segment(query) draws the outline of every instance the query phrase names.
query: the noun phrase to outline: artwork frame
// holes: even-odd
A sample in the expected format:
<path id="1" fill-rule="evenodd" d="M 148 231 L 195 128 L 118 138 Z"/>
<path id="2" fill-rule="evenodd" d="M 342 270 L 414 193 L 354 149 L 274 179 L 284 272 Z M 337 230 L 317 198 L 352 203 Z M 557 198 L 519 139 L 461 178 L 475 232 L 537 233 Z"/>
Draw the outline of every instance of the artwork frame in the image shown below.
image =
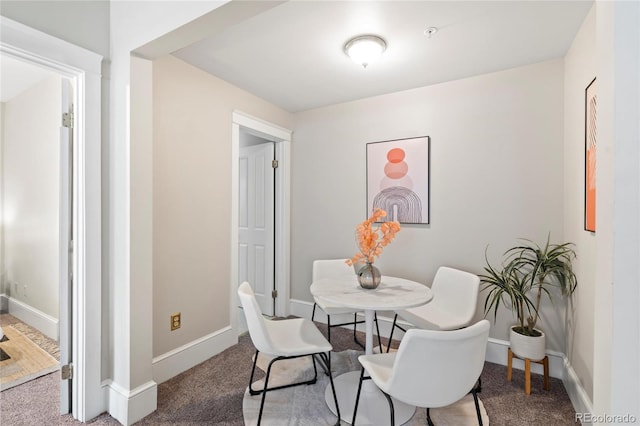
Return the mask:
<path id="1" fill-rule="evenodd" d="M 367 218 L 375 208 L 381 208 L 387 212 L 385 219 L 389 221 L 396 220 L 403 224 L 414 224 L 425 225 L 430 224 L 430 137 L 426 136 L 415 137 L 366 143 L 366 154 Z"/>
<path id="2" fill-rule="evenodd" d="M 596 170 L 597 124 L 596 120 L 597 116 L 597 90 L 596 77 L 585 87 L 585 134 L 584 157 L 584 231 L 596 232 Z"/>

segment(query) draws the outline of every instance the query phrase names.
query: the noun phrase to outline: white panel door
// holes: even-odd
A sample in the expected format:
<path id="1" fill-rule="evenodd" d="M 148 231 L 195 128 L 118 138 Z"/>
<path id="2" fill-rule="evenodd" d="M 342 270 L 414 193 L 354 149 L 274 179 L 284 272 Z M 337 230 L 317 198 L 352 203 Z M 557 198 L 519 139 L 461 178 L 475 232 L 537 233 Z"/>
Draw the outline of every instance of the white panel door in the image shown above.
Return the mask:
<path id="1" fill-rule="evenodd" d="M 71 347 L 71 335 L 72 265 L 72 213 L 73 199 L 72 195 L 73 169 L 73 106 L 72 101 L 73 97 L 71 81 L 62 78 L 62 102 L 60 137 L 60 174 L 59 217 L 60 224 L 59 233 L 59 292 L 60 296 L 59 317 L 59 331 L 60 365 L 63 366 L 72 364 Z M 72 386 L 71 379 L 60 381 L 60 413 L 65 414 L 71 412 L 72 404 L 72 397 L 71 392 Z"/>
<path id="2" fill-rule="evenodd" d="M 238 260 L 239 270 L 239 284 L 247 280 L 254 290 L 258 302 L 264 314 L 272 316 L 274 312 L 274 302 L 271 294 L 274 289 L 274 171 L 271 164 L 274 158 L 274 144 L 270 142 L 263 144 L 240 148 L 239 165 L 239 246 Z"/>

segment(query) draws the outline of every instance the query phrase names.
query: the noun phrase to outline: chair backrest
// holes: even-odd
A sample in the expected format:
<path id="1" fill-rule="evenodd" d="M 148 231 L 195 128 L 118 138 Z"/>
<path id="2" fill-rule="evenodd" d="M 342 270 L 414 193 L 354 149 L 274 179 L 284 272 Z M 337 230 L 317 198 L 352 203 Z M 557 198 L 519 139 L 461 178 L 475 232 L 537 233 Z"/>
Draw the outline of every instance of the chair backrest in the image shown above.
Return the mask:
<path id="1" fill-rule="evenodd" d="M 477 275 L 445 266 L 441 266 L 437 271 L 432 284 L 431 289 L 433 293 L 433 301 L 440 309 L 452 315 L 459 317 L 459 323 L 465 326 L 469 324 L 475 314 L 479 290 L 480 279 Z"/>
<path id="2" fill-rule="evenodd" d="M 484 319 L 469 327 L 452 331 L 444 331 L 409 329 L 402 340 L 397 353 L 387 390 L 390 395 L 405 403 L 417 406 L 433 408 L 445 406 L 461 399 L 471 390 L 481 374 L 484 364 L 490 326 L 488 320 Z"/>
<path id="3" fill-rule="evenodd" d="M 354 268 L 345 263 L 346 259 L 330 259 L 328 260 L 314 260 L 312 268 L 312 282 L 325 278 L 337 278 L 349 274 L 355 274 Z"/>
<path id="4" fill-rule="evenodd" d="M 267 329 L 264 318 L 251 286 L 245 281 L 238 287 L 238 294 L 248 326 L 250 336 L 253 343 L 257 350 L 261 352 L 270 353 L 273 346 L 269 335 Z"/>

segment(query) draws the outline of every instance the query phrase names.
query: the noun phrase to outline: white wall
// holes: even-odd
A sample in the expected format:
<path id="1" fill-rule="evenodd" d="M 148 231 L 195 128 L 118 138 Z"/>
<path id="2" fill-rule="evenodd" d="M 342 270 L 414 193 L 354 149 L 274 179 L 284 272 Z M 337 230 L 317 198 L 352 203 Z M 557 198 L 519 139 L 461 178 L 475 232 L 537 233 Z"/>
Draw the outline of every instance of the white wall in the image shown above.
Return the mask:
<path id="1" fill-rule="evenodd" d="M 543 243 L 550 231 L 553 241 L 560 242 L 563 236 L 563 60 L 555 60 L 514 69 L 317 109 L 297 114 L 292 147 L 292 298 L 310 301 L 311 262 L 317 258 L 349 257 L 355 253 L 354 228 L 365 216 L 365 144 L 369 142 L 424 135 L 431 136 L 431 224 L 427 226 L 404 226 L 394 242 L 386 248 L 379 262 L 384 273 L 395 274 L 429 284 L 438 266 L 448 265 L 479 273 L 483 271 L 485 246 L 489 245 L 489 258 L 495 260 L 521 236 Z M 564 351 L 564 333 L 557 326 L 549 327 L 548 322 L 563 322 L 563 310 L 546 307 L 540 325 L 549 335 L 548 349 Z M 491 332 L 492 337 L 508 340 L 508 326 L 514 322 L 509 311 L 503 310 Z M 481 296 L 476 317 L 483 317 Z"/>
<path id="2" fill-rule="evenodd" d="M 293 115 L 243 90 L 171 56 L 167 56 L 153 61 L 154 138 L 153 146 L 153 352 L 156 357 L 229 326 L 230 253 L 231 199 L 231 128 L 232 111 L 239 110 L 281 126 L 291 128 L 293 123 Z M 170 332 L 170 315 L 175 312 L 182 312 L 182 328 Z"/>
<path id="3" fill-rule="evenodd" d="M 594 320 L 596 277 L 596 233 L 584 231 L 585 125 L 585 89 L 596 75 L 596 11 L 595 5 L 588 14 L 565 57 L 564 94 L 564 143 L 564 230 L 565 240 L 575 243 L 577 257 L 573 263 L 578 282 L 578 288 L 572 299 L 573 305 L 568 318 L 572 331 L 567 336 L 567 356 L 589 398 L 593 400 L 593 382 Z"/>
<path id="4" fill-rule="evenodd" d="M 3 180 L 4 196 L 3 203 L 5 263 L 8 293 L 11 297 L 40 312 L 57 319 L 59 314 L 59 289 L 58 285 L 59 269 L 59 179 L 60 174 L 59 139 L 61 92 L 61 81 L 59 76 L 52 76 L 32 87 L 4 104 L 3 124 Z"/>
<path id="5" fill-rule="evenodd" d="M 640 297 L 640 266 L 638 262 L 640 258 L 640 2 L 615 2 L 615 79 L 614 124 L 615 148 L 614 177 L 615 186 L 614 197 L 614 224 L 613 299 L 614 303 L 612 345 L 613 349 L 611 409 L 612 413 L 629 413 L 640 419 L 640 367 L 637 362 L 640 357 L 640 316 L 638 308 Z"/>
<path id="6" fill-rule="evenodd" d="M 109 57 L 109 0 L 77 1 L 24 1 L 3 0 L 0 14 L 9 18 L 56 37 L 100 54 L 105 57 Z"/>

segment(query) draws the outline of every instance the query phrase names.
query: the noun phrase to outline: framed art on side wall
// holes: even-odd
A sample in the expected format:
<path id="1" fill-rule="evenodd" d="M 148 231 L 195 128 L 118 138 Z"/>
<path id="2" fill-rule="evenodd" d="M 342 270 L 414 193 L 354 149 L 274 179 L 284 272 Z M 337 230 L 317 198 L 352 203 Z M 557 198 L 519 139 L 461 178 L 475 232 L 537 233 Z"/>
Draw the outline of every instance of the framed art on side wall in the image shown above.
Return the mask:
<path id="1" fill-rule="evenodd" d="M 597 108 L 597 100 L 596 79 L 594 78 L 585 90 L 585 181 L 584 186 L 585 190 L 584 229 L 592 232 L 596 232 L 596 156 L 597 128 L 596 124 Z"/>
<path id="2" fill-rule="evenodd" d="M 368 143 L 366 147 L 367 171 L 367 216 L 371 214 L 375 208 L 381 208 L 387 212 L 386 220 L 390 221 L 394 220 L 405 224 L 429 224 L 429 208 L 430 138 L 427 136 Z"/>

